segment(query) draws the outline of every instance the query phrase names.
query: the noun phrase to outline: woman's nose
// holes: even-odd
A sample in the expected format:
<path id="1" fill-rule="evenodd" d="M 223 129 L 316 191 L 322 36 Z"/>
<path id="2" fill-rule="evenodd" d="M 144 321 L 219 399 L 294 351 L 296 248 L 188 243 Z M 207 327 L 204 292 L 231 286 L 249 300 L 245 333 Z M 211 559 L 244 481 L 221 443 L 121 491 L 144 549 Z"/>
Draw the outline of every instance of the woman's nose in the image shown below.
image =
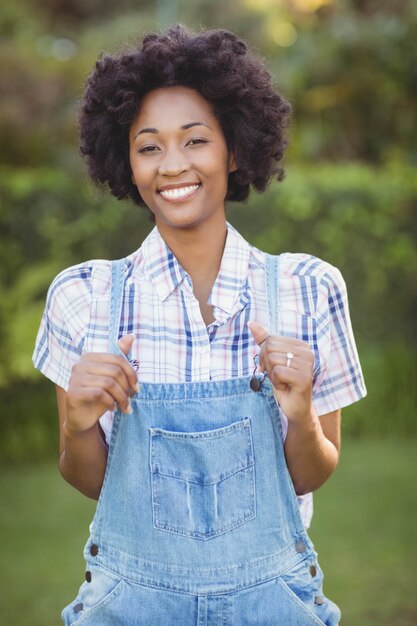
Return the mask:
<path id="1" fill-rule="evenodd" d="M 189 165 L 186 163 L 177 163 L 171 162 L 169 163 L 161 164 L 159 168 L 159 174 L 163 176 L 177 176 L 182 173 L 189 170 Z"/>
<path id="2" fill-rule="evenodd" d="M 175 154 L 167 154 L 165 159 L 160 163 L 159 168 L 159 174 L 163 176 L 177 176 L 182 173 L 190 169 L 190 165 L 183 157 L 179 152 Z"/>

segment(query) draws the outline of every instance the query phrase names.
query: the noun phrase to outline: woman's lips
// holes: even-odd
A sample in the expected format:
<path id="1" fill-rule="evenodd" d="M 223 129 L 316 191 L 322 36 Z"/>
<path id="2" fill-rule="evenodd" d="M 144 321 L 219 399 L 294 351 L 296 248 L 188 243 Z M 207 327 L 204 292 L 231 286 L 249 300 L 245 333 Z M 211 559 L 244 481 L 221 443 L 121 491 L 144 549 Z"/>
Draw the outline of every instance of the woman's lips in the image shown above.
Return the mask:
<path id="1" fill-rule="evenodd" d="M 169 202 L 180 202 L 193 196 L 199 188 L 200 188 L 201 184 L 193 184 L 191 185 L 186 185 L 179 187 L 171 188 L 167 188 L 159 190 L 159 194 L 163 197 L 163 199 Z"/>

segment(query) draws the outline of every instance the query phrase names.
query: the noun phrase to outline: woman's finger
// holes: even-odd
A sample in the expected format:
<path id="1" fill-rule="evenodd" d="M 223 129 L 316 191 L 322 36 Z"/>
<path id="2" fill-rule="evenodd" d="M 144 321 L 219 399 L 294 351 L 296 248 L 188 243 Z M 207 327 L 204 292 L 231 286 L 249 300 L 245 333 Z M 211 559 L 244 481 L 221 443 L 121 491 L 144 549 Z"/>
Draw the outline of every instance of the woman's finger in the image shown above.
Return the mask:
<path id="1" fill-rule="evenodd" d="M 132 346 L 134 339 L 135 338 L 133 334 L 129 334 L 124 336 L 118 341 L 118 345 L 122 352 L 127 356 Z"/>
<path id="2" fill-rule="evenodd" d="M 260 324 L 256 322 L 250 321 L 248 323 L 248 327 L 256 343 L 260 346 L 267 338 L 269 333 L 267 329 Z"/>
<path id="3" fill-rule="evenodd" d="M 288 341 L 282 340 L 269 336 L 264 345 L 263 350 L 264 355 L 268 354 L 270 359 L 275 357 L 280 363 L 292 365 L 294 367 L 303 367 L 305 366 L 313 368 L 314 364 L 314 354 L 309 346 L 305 345 L 298 345 Z"/>
<path id="4" fill-rule="evenodd" d="M 72 388 L 71 385 L 66 395 L 66 413 L 65 428 L 70 431 L 75 432 L 81 432 L 89 429 L 95 425 L 100 417 L 107 411 L 113 411 L 116 405 L 113 397 L 102 387 L 84 387 Z"/>
<path id="5" fill-rule="evenodd" d="M 134 391 L 131 387 L 125 372 L 119 365 L 106 362 L 97 362 L 89 361 L 84 364 L 82 371 L 82 375 L 88 375 L 108 377 L 114 378 L 128 395 L 133 395 Z"/>
<path id="6" fill-rule="evenodd" d="M 304 370 L 298 370 L 292 367 L 291 367 L 277 363 L 271 365 L 269 371 L 269 376 L 273 386 L 278 389 L 287 389 L 289 386 L 292 390 L 303 393 L 312 389 L 312 377 L 308 371 Z"/>
<path id="7" fill-rule="evenodd" d="M 116 379 L 110 376 L 102 376 L 91 374 L 85 374 L 82 376 L 75 375 L 72 380 L 72 384 L 69 391 L 73 397 L 84 397 L 84 393 L 85 389 L 91 389 L 92 399 L 93 401 L 96 396 L 95 390 L 101 389 L 111 396 L 113 403 L 117 403 L 123 412 L 128 413 L 131 411 L 129 394 L 120 385 Z"/>
<path id="8" fill-rule="evenodd" d="M 89 367 L 91 363 L 106 363 L 119 366 L 124 373 L 128 381 L 129 386 L 135 391 L 139 391 L 139 386 L 136 372 L 124 356 L 109 353 L 86 353 L 74 367 L 73 369 L 77 368 L 84 368 L 85 363 Z"/>
<path id="9" fill-rule="evenodd" d="M 303 342 L 296 342 L 296 341 L 286 337 L 268 336 L 267 340 L 265 341 L 264 348 L 266 351 L 273 352 L 279 352 L 284 353 L 291 352 L 295 355 L 302 357 L 306 357 L 313 354 L 310 346 Z"/>
<path id="10" fill-rule="evenodd" d="M 296 370 L 305 367 L 305 362 L 292 352 L 267 352 L 265 355 L 265 361 L 271 365 L 279 365 L 289 367 Z"/>

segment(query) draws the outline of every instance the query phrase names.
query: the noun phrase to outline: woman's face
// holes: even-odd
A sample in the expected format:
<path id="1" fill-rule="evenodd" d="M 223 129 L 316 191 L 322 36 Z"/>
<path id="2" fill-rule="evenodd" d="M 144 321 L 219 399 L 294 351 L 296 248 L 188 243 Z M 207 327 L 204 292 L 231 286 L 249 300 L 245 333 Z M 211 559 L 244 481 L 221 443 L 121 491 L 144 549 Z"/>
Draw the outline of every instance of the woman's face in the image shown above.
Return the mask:
<path id="1" fill-rule="evenodd" d="M 195 90 L 181 86 L 158 88 L 144 97 L 138 115 L 132 124 L 129 135 L 132 178 L 143 200 L 155 216 L 156 223 L 162 235 L 170 229 L 193 228 L 205 222 L 225 219 L 224 203 L 227 190 L 228 174 L 236 169 L 233 158 L 227 148 L 223 133 L 209 103 Z"/>

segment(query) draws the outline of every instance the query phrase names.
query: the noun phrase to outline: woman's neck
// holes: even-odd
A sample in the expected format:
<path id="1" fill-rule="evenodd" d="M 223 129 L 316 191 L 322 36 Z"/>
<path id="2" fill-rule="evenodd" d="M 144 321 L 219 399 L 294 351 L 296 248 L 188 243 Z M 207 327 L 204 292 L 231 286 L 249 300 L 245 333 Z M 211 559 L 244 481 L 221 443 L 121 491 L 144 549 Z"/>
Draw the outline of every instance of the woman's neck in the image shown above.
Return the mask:
<path id="1" fill-rule="evenodd" d="M 189 228 L 167 229 L 162 225 L 157 224 L 160 234 L 180 264 L 190 276 L 194 282 L 194 278 L 199 281 L 212 278 L 213 283 L 219 271 L 225 245 L 227 233 L 226 218 L 214 220 L 209 223 L 205 222 Z"/>
<path id="2" fill-rule="evenodd" d="M 200 304 L 202 315 L 206 323 L 213 322 L 212 307 L 208 307 L 207 302 L 219 271 L 224 250 L 227 234 L 226 218 L 222 220 L 215 220 L 211 223 L 206 222 L 191 228 L 183 229 L 167 229 L 162 226 L 157 225 L 161 235 L 179 263 L 191 278 L 193 285 L 193 291 Z"/>

